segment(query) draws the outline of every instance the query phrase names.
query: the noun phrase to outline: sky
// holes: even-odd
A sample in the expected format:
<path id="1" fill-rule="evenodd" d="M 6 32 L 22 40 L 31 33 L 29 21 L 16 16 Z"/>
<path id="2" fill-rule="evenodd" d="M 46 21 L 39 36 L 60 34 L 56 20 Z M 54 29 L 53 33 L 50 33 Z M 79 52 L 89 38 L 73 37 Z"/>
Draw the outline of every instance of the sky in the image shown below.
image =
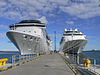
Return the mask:
<path id="1" fill-rule="evenodd" d="M 37 19 L 42 21 L 42 23 L 45 23 L 47 27 L 46 30 L 48 34 L 53 42 L 53 46 L 54 44 L 54 31 L 56 31 L 57 35 L 57 49 L 59 49 L 59 43 L 61 39 L 61 37 L 63 33 L 65 28 L 69 29 L 71 28 L 73 29 L 78 28 L 79 31 L 83 33 L 88 37 L 85 38 L 89 41 L 88 42 L 84 50 L 84 51 L 89 50 L 95 49 L 100 50 L 100 0 L 0 0 L 0 51 L 16 51 L 17 49 L 10 41 L 6 36 L 6 33 L 9 29 L 9 25 L 17 23 L 21 21 L 22 20 L 30 20 Z M 53 48 L 54 50 L 54 45 Z"/>

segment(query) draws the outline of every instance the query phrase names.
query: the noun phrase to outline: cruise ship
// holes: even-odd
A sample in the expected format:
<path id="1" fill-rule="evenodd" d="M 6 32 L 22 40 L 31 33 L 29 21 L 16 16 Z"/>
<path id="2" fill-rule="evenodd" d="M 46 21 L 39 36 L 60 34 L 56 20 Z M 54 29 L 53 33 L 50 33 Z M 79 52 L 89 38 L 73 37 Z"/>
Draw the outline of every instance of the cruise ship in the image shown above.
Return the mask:
<path id="1" fill-rule="evenodd" d="M 77 54 L 81 52 L 87 43 L 88 41 L 84 38 L 87 36 L 82 33 L 83 32 L 78 32 L 78 29 L 72 30 L 73 29 L 68 30 L 66 29 L 65 28 L 64 33 L 61 39 L 60 44 L 60 50 L 64 52 L 65 53 L 73 54 Z"/>
<path id="2" fill-rule="evenodd" d="M 52 49 L 52 42 L 46 32 L 46 26 L 43 22 L 42 24 L 41 21 L 37 20 L 24 20 L 20 22 L 9 26 L 10 30 L 6 33 L 7 37 L 12 41 L 10 42 L 14 42 L 13 43 L 21 53 L 23 55 L 30 54 L 41 53 L 45 53 Z"/>

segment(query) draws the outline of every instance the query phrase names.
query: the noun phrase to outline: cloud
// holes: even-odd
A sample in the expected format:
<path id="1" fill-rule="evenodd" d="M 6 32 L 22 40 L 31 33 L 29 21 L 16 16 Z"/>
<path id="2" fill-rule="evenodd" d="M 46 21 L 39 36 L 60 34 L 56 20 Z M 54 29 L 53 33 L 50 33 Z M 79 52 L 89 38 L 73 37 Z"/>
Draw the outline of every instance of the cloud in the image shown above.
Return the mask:
<path id="1" fill-rule="evenodd" d="M 48 15 L 51 17 L 55 17 L 57 15 L 55 15 L 51 13 L 51 14 Z"/>
<path id="2" fill-rule="evenodd" d="M 92 1 L 94 0 L 89 1 L 91 2 L 83 3 L 73 3 L 69 6 L 60 6 L 60 8 L 62 11 L 71 15 L 74 16 L 84 19 L 93 17 L 98 16 L 100 15 L 100 7 L 99 6 L 100 0 L 95 1 L 97 0 Z"/>
<path id="3" fill-rule="evenodd" d="M 0 33 L 0 38 L 6 38 L 6 33 Z"/>
<path id="4" fill-rule="evenodd" d="M 6 30 L 10 28 L 6 25 L 0 25 L 0 29 L 4 30 L 5 28 Z"/>
<path id="5" fill-rule="evenodd" d="M 47 24 L 48 22 L 45 16 L 42 16 L 39 20 L 43 23 Z"/>
<path id="6" fill-rule="evenodd" d="M 49 16 L 47 15 L 52 14 L 56 15 L 53 13 L 57 10 L 58 12 L 58 10 L 62 12 L 66 13 L 70 15 L 75 16 L 79 18 L 86 19 L 84 18 L 89 18 L 93 17 L 98 16 L 100 15 L 100 8 L 99 6 L 100 0 L 27 0 L 29 1 L 25 0 L 0 0 L 0 17 L 4 17 L 11 20 L 16 20 L 31 19 L 39 19 L 43 14 Z"/>
<path id="7" fill-rule="evenodd" d="M 50 2 L 55 3 L 58 5 L 64 5 L 68 4 L 69 0 L 49 0 Z"/>
<path id="8" fill-rule="evenodd" d="M 4 17 L 11 20 L 16 20 L 31 19 L 39 19 L 42 15 L 40 14 L 44 13 L 42 14 L 51 13 L 56 7 L 57 9 L 57 3 L 52 2 L 51 4 L 51 1 L 47 0 L 27 0 L 29 1 L 25 0 L 12 0 L 14 1 L 10 0 L 1 0 L 0 3 L 0 16 L 3 17 Z"/>
<path id="9" fill-rule="evenodd" d="M 72 21 L 66 21 L 67 24 L 74 24 L 74 22 Z"/>
<path id="10" fill-rule="evenodd" d="M 39 6 L 37 6 L 38 1 L 37 3 L 35 2 L 32 1 L 34 0 L 29 0 L 27 3 L 27 0 L 12 0 L 14 1 L 10 0 L 6 1 L 6 0 L 5 1 L 3 0 L 1 1 L 0 2 L 0 10 L 1 8 L 0 12 L 0 16 L 3 17 L 4 17 L 11 20 L 15 20 L 28 19 L 35 19 L 39 17 L 39 15 L 37 11 L 36 12 L 37 7 L 35 10 L 35 4 L 39 9 Z M 33 2 L 33 6 L 32 4 Z"/>

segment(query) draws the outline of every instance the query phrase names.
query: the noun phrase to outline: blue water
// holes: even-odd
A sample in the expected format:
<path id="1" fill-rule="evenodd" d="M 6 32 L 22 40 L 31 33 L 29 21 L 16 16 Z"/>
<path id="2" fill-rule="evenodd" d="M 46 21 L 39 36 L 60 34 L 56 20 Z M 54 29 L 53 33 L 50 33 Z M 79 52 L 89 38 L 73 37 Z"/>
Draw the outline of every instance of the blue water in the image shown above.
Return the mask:
<path id="1" fill-rule="evenodd" d="M 90 59 L 92 64 L 94 63 L 94 58 L 96 60 L 96 64 L 99 65 L 100 65 L 100 51 L 99 50 L 97 51 L 83 51 L 82 53 L 86 58 Z"/>
<path id="2" fill-rule="evenodd" d="M 94 64 L 93 59 L 95 59 L 97 60 L 96 64 L 99 65 L 100 65 L 100 51 L 83 51 L 82 53 L 85 57 L 90 59 L 93 65 L 93 62 Z M 20 55 L 20 52 L 16 51 L 0 51 L 0 59 L 3 58 L 8 58 L 8 59 L 7 63 L 11 63 L 12 61 L 12 56 L 15 55 Z M 92 59 L 91 60 L 91 58 L 92 58 Z"/>
<path id="3" fill-rule="evenodd" d="M 7 63 L 12 63 L 12 56 L 16 56 L 16 58 L 20 56 L 19 55 L 23 56 L 27 56 L 31 55 L 32 56 L 36 56 L 36 54 L 33 54 L 21 55 L 21 53 L 17 51 L 0 51 L 0 59 L 7 58 L 8 59 Z"/>
<path id="4" fill-rule="evenodd" d="M 15 55 L 20 55 L 20 52 L 16 51 L 0 51 L 0 59 L 7 58 L 8 59 L 7 63 L 11 63 L 12 61 L 12 56 Z"/>

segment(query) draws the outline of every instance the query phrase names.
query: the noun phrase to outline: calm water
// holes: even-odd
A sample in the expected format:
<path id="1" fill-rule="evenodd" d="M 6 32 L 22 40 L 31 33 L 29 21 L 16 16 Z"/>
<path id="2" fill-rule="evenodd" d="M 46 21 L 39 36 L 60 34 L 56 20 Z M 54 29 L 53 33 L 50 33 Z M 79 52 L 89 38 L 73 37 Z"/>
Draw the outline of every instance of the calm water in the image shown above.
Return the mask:
<path id="1" fill-rule="evenodd" d="M 3 58 L 8 58 L 8 59 L 7 63 L 11 63 L 12 61 L 12 56 L 15 55 L 20 55 L 20 52 L 16 51 L 0 51 L 0 59 Z"/>
<path id="2" fill-rule="evenodd" d="M 92 59 L 91 60 L 93 64 L 93 59 L 96 59 L 97 61 L 97 63 L 95 63 L 100 65 L 100 51 L 84 51 L 82 52 L 83 56 L 83 57 L 90 58 L 94 58 Z M 3 58 L 8 58 L 8 59 L 7 63 L 11 63 L 12 61 L 12 56 L 15 55 L 20 55 L 20 52 L 16 51 L 0 51 L 0 59 Z"/>
<path id="3" fill-rule="evenodd" d="M 20 52 L 16 51 L 0 51 L 0 59 L 7 58 L 8 58 L 7 64 L 8 63 L 12 63 L 12 56 L 15 55 L 16 55 L 17 58 L 19 54 L 20 55 L 21 55 Z M 32 54 L 32 56 L 36 56 L 36 54 Z M 29 54 L 25 55 L 22 56 L 29 56 Z"/>
<path id="4" fill-rule="evenodd" d="M 100 65 L 100 51 L 83 51 L 82 53 L 85 57 L 90 59 L 93 65 L 94 62 L 94 59 L 96 59 L 96 64 L 99 65 Z"/>

